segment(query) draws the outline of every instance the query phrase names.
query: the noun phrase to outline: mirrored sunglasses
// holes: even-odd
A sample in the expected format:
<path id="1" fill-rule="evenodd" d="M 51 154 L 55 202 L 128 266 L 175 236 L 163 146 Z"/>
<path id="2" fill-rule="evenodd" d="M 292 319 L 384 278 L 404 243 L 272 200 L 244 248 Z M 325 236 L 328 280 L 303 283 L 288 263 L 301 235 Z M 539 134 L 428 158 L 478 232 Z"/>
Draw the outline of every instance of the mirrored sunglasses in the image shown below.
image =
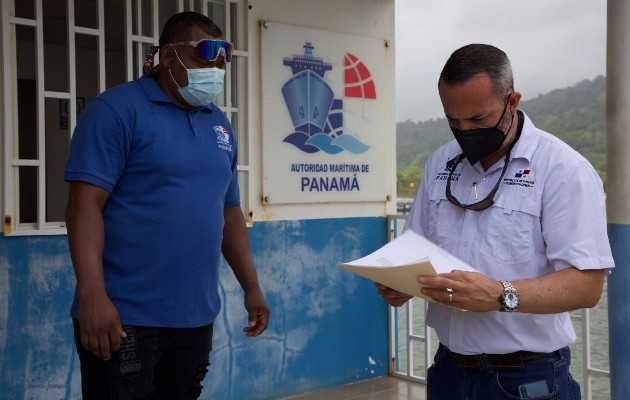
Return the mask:
<path id="1" fill-rule="evenodd" d="M 223 40 L 213 39 L 203 39 L 205 40 L 195 41 L 171 43 L 172 46 L 181 46 L 185 45 L 194 47 L 195 56 L 210 61 L 216 61 L 219 56 L 223 55 L 225 62 L 231 62 L 233 46 L 232 43 Z"/>

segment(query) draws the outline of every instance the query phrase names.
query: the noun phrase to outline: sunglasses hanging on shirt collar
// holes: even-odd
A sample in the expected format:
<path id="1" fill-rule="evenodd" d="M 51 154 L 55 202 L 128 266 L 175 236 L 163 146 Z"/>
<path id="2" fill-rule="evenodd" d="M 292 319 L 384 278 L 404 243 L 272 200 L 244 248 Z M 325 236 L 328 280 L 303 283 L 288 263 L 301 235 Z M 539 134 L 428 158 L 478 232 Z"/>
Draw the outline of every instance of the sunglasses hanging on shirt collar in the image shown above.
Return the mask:
<path id="1" fill-rule="evenodd" d="M 475 203 L 467 204 L 463 204 L 456 199 L 451 193 L 451 188 L 450 190 L 452 176 L 458 164 L 462 161 L 465 156 L 463 153 L 456 157 L 456 159 L 449 161 L 451 164 L 446 186 L 446 197 L 448 201 L 458 207 L 475 211 L 481 211 L 488 208 L 494 204 L 494 197 L 499 187 L 508 166 L 510 151 L 508 151 L 500 177 L 491 191 L 485 198 Z M 476 194 L 476 181 L 473 185 L 473 189 Z"/>
<path id="2" fill-rule="evenodd" d="M 466 156 L 462 153 L 455 158 L 447 162 L 447 168 L 449 171 L 446 187 L 446 197 L 449 202 L 458 207 L 465 209 L 476 211 L 481 211 L 488 208 L 494 204 L 494 197 L 502 181 L 508 166 L 510 159 L 511 150 L 519 139 L 521 132 L 520 125 L 516 135 L 507 152 L 504 161 L 504 165 L 500 176 L 494 187 L 485 198 L 477 202 L 469 204 L 463 204 L 452 195 L 451 190 L 451 182 L 453 173 L 457 167 Z M 476 196 L 476 181 L 472 188 L 475 192 L 475 198 Z"/>

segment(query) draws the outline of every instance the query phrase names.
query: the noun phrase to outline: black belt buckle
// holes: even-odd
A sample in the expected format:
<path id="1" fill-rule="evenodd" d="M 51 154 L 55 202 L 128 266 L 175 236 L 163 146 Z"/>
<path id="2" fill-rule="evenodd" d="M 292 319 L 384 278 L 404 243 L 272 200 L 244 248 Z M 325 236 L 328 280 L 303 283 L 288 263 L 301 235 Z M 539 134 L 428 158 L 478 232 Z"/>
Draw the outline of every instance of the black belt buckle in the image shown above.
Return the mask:
<path id="1" fill-rule="evenodd" d="M 475 355 L 464 355 L 456 353 L 449 352 L 451 359 L 458 368 L 474 370 L 481 371 L 486 371 L 486 367 L 484 361 L 483 354 Z"/>
<path id="2" fill-rule="evenodd" d="M 523 359 L 519 351 L 514 353 L 502 354 L 488 354 L 488 363 L 492 369 L 519 369 L 523 367 Z"/>

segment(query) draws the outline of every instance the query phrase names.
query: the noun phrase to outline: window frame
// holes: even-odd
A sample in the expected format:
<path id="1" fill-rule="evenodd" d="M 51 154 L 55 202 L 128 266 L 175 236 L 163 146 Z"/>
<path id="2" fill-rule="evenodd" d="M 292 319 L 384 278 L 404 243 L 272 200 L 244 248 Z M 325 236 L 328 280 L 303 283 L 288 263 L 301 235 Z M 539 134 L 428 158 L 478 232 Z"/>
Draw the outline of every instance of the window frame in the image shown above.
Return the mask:
<path id="1" fill-rule="evenodd" d="M 5 236 L 50 235 L 66 235 L 65 221 L 46 221 L 46 116 L 45 104 L 48 99 L 66 100 L 68 104 L 68 143 L 76 125 L 77 115 L 77 49 L 75 45 L 76 34 L 94 36 L 99 44 L 96 50 L 98 64 L 98 93 L 106 91 L 105 4 L 105 0 L 97 0 L 97 29 L 72 25 L 69 21 L 75 21 L 75 0 L 65 0 L 66 10 L 68 81 L 68 92 L 44 91 L 44 25 L 43 0 L 34 0 L 34 15 L 32 19 L 15 17 L 15 2 L 21 0 L 0 0 L 0 42 L 2 46 L 2 60 L 0 64 L 0 114 L 2 118 L 1 138 L 4 150 L 0 156 L 2 175 L 2 204 Z M 234 43 L 233 59 L 237 61 L 226 70 L 224 90 L 224 104 L 218 105 L 234 126 L 239 146 L 238 174 L 241 192 L 241 204 L 250 227 L 253 223 L 249 211 L 250 175 L 250 132 L 248 128 L 247 105 L 250 62 L 248 46 L 246 0 L 177 0 L 177 12 L 192 10 L 208 15 L 209 7 L 223 5 L 223 28 L 226 39 Z M 34 28 L 35 35 L 36 93 L 37 159 L 19 159 L 18 104 L 17 98 L 18 62 L 16 29 L 19 25 Z M 124 53 L 126 81 L 135 79 L 142 73 L 144 50 L 148 46 L 158 44 L 161 26 L 159 26 L 160 4 L 171 0 L 124 0 L 125 18 L 123 32 L 125 47 Z M 24 167 L 35 167 L 37 172 L 36 222 L 20 222 L 20 170 Z M 141 35 L 147 11 L 150 13 L 151 31 L 149 35 Z"/>

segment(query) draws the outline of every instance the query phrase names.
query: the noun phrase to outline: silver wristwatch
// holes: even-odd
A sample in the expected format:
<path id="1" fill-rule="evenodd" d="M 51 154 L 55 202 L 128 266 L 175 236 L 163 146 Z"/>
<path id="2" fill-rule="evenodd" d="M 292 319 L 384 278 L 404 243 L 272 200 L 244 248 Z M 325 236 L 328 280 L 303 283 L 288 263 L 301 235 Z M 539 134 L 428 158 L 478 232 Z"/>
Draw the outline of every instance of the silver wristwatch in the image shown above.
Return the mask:
<path id="1" fill-rule="evenodd" d="M 504 288 L 504 291 L 498 299 L 502 307 L 501 311 L 508 312 L 512 312 L 516 311 L 520 303 L 520 299 L 518 294 L 516 290 L 513 286 L 509 281 L 500 281 Z"/>

